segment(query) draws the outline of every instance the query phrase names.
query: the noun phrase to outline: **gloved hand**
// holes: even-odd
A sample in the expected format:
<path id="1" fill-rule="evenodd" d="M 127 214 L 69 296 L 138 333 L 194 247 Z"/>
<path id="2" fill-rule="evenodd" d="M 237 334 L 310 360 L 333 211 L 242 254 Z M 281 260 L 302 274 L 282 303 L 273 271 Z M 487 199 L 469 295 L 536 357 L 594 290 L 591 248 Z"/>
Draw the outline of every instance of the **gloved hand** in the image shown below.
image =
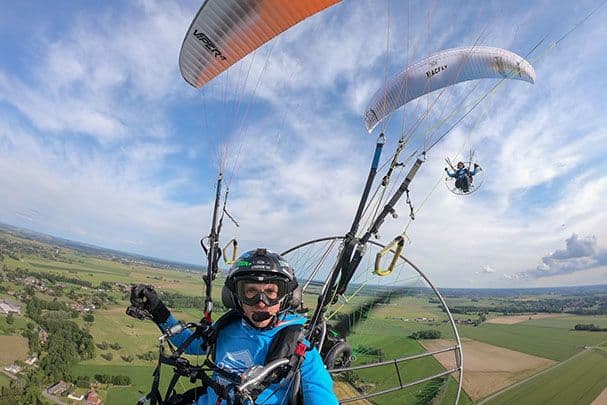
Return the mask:
<path id="1" fill-rule="evenodd" d="M 480 166 L 476 163 L 474 163 L 474 168 L 478 168 Z"/>
<path id="2" fill-rule="evenodd" d="M 148 311 L 152 317 L 154 322 L 158 324 L 166 322 L 166 321 L 170 315 L 170 312 L 165 305 L 159 298 L 157 293 L 151 285 L 140 284 L 138 285 L 132 285 L 130 300 L 133 306 Z"/>
<path id="3" fill-rule="evenodd" d="M 447 171 L 448 171 L 448 168 L 445 167 L 444 170 Z"/>

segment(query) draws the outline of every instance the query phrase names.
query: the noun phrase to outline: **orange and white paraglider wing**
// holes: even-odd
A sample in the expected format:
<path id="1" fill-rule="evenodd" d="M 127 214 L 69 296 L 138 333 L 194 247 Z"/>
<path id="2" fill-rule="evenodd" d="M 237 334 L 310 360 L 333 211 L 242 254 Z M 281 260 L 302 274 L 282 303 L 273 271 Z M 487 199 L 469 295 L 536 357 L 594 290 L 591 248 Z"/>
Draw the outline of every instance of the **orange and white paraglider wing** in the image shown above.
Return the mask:
<path id="1" fill-rule="evenodd" d="M 194 87 L 199 88 L 256 49 L 276 36 L 310 16 L 340 1 L 341 0 L 308 0 L 304 1 L 284 0 L 207 0 L 203 4 L 188 30 L 182 45 L 179 60 L 180 70 L 185 80 Z"/>

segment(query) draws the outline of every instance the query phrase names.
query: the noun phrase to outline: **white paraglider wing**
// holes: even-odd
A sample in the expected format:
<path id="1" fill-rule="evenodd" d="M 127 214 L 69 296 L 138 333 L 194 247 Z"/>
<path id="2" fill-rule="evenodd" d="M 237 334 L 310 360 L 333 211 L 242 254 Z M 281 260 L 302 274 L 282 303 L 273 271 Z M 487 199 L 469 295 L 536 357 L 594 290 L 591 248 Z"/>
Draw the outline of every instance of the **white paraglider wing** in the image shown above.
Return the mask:
<path id="1" fill-rule="evenodd" d="M 409 66 L 399 73 L 388 80 L 374 95 L 365 112 L 364 120 L 367 129 L 370 133 L 377 124 L 396 110 L 408 102 L 433 91 L 462 82 L 477 79 L 515 79 L 535 83 L 535 72 L 530 63 L 515 53 L 499 48 L 475 46 L 449 49 L 437 53 Z"/>
<path id="2" fill-rule="evenodd" d="M 302 1 L 280 0 L 207 0 L 203 4 L 187 32 L 180 53 L 179 64 L 182 75 L 187 82 L 198 89 L 251 52 L 279 34 L 308 17 L 340 1 L 341 0 L 310 0 Z"/>

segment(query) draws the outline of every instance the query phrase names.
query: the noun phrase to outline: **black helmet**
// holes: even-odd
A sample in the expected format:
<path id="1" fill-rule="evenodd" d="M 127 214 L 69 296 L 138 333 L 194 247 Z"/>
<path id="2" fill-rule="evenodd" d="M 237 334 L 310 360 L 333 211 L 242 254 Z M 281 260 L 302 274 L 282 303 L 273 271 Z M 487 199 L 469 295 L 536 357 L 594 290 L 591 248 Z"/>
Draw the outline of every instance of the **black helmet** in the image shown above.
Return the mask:
<path id="1" fill-rule="evenodd" d="M 230 269 L 222 291 L 222 303 L 228 308 L 242 310 L 242 302 L 253 305 L 260 300 L 269 306 L 281 303 L 281 312 L 297 307 L 301 301 L 301 293 L 293 269 L 286 260 L 279 255 L 264 248 L 259 248 L 245 253 L 236 260 Z M 276 298 L 270 299 L 264 294 L 257 294 L 249 303 L 241 290 L 246 282 L 273 283 L 277 285 L 279 290 Z"/>

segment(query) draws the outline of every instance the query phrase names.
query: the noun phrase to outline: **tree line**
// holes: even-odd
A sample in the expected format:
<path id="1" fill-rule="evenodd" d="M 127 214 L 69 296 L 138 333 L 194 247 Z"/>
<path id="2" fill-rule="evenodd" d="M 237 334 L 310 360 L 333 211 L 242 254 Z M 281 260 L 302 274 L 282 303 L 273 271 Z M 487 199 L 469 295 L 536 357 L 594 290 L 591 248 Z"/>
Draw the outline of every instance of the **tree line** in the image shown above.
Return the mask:
<path id="1" fill-rule="evenodd" d="M 602 328 L 593 324 L 576 324 L 574 328 L 574 330 L 579 331 L 585 331 L 602 332 L 606 332 L 607 328 Z"/>
<path id="2" fill-rule="evenodd" d="M 537 313 L 568 313 L 580 315 L 602 315 L 607 314 L 607 297 L 599 296 L 586 296 L 582 297 L 556 298 L 537 300 L 523 300 L 511 301 L 498 305 L 454 305 L 449 307 L 451 312 L 463 314 L 486 312 L 496 312 L 506 314 Z M 443 311 L 445 310 L 439 306 Z"/>

